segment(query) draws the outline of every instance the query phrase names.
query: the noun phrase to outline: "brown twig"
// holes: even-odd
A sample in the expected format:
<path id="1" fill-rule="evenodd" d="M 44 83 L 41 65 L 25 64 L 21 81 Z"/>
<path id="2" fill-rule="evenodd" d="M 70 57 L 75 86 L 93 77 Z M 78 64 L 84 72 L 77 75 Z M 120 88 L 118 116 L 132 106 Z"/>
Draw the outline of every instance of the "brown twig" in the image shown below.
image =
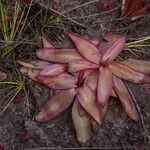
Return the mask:
<path id="1" fill-rule="evenodd" d="M 146 133 L 148 140 L 150 140 L 150 136 L 147 130 L 144 120 L 142 115 L 141 110 L 139 107 L 137 102 L 130 88 L 127 83 L 125 83 L 126 87 L 127 87 L 130 94 L 132 98 L 137 110 L 140 117 L 141 123 L 143 127 L 143 128 Z"/>
<path id="2" fill-rule="evenodd" d="M 76 24 L 79 26 L 84 27 L 82 28 L 86 28 L 86 26 L 74 20 L 69 17 L 68 17 L 60 12 L 59 12 L 56 10 L 52 8 L 46 6 L 38 0 L 36 0 L 36 3 L 42 7 L 43 8 L 48 9 L 53 12 L 63 17 Z"/>
<path id="3" fill-rule="evenodd" d="M 69 10 L 62 12 L 62 14 L 64 14 L 75 10 L 88 5 L 99 1 L 97 0 L 92 0 L 94 1 L 90 1 L 77 6 Z"/>

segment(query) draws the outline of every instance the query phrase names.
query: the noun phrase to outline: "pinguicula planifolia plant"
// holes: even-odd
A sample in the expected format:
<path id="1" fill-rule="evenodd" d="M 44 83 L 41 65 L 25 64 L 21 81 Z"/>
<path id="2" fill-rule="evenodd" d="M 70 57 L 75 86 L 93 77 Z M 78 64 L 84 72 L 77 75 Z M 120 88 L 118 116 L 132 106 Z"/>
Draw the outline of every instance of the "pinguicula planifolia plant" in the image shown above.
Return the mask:
<path id="1" fill-rule="evenodd" d="M 74 45 L 74 48 L 57 48 L 51 41 L 44 37 L 42 39 L 44 48 L 38 49 L 36 52 L 36 56 L 41 60 L 32 61 L 28 63 L 21 61 L 17 62 L 24 67 L 19 68 L 22 73 L 28 75 L 32 79 L 40 83 L 45 85 L 49 88 L 54 90 L 54 95 L 44 104 L 39 113 L 35 116 L 35 120 L 39 122 L 46 122 L 55 118 L 62 112 L 69 107 L 73 102 L 72 111 L 72 117 L 75 128 L 77 135 L 78 140 L 82 145 L 91 137 L 92 133 L 92 125 L 96 122 L 101 126 L 107 107 L 108 101 L 110 96 L 115 96 L 113 97 L 119 98 L 126 112 L 130 118 L 136 121 L 139 121 L 139 116 L 129 91 L 124 82 L 126 80 L 135 83 L 146 83 L 150 82 L 150 77 L 145 74 L 150 74 L 150 61 L 144 61 L 131 59 L 118 63 L 115 58 L 121 53 L 126 42 L 126 37 L 112 34 L 109 34 L 104 37 L 105 40 L 92 40 L 86 36 L 82 36 L 72 33 L 68 33 L 69 38 L 70 38 Z"/>

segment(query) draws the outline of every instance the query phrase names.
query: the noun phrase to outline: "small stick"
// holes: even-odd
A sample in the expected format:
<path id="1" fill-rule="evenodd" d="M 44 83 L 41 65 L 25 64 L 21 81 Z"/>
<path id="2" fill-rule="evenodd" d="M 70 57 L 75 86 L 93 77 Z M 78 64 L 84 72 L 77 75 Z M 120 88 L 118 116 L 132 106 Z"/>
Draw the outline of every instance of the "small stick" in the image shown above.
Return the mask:
<path id="1" fill-rule="evenodd" d="M 141 110 L 139 107 L 137 102 L 130 88 L 127 83 L 125 83 L 126 87 L 127 87 L 130 94 L 132 98 L 137 110 L 140 117 L 141 122 L 145 132 L 146 132 L 146 134 L 149 141 L 150 139 L 150 137 L 148 131 L 147 131 L 145 123 L 142 115 Z"/>
<path id="2" fill-rule="evenodd" d="M 74 20 L 69 17 L 68 17 L 65 15 L 59 12 L 54 9 L 48 7 L 43 4 L 38 0 L 36 2 L 42 7 L 48 9 L 53 12 L 63 17 L 76 24 L 84 28 L 86 28 L 86 26 Z"/>
<path id="3" fill-rule="evenodd" d="M 80 8 L 88 5 L 99 1 L 97 0 L 92 0 L 94 1 L 90 1 L 83 4 L 77 6 L 69 10 L 62 12 L 62 14 L 64 14 L 72 11 Z"/>

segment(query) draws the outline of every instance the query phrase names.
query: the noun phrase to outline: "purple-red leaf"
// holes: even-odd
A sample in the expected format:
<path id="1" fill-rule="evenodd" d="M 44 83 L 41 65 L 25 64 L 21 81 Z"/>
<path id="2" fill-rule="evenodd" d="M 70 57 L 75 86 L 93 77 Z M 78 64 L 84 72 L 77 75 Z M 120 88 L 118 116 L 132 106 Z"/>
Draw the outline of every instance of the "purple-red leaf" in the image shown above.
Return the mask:
<path id="1" fill-rule="evenodd" d="M 86 85 L 90 87 L 92 90 L 96 92 L 97 85 L 98 81 L 98 71 L 95 71 L 89 75 L 85 81 Z M 117 97 L 117 96 L 114 91 L 115 90 L 112 90 L 111 95 L 111 96 L 116 97 Z"/>
<path id="2" fill-rule="evenodd" d="M 40 75 L 45 76 L 56 76 L 64 72 L 65 72 L 66 68 L 66 65 L 64 64 L 52 64 L 48 66 L 40 72 Z"/>
<path id="3" fill-rule="evenodd" d="M 85 84 L 83 86 L 78 89 L 77 93 L 77 97 L 79 101 L 79 102 L 82 106 L 95 120 L 101 125 L 102 121 L 102 115 L 99 108 L 98 107 L 96 103 L 96 96 L 94 91 L 89 87 Z"/>
<path id="4" fill-rule="evenodd" d="M 45 48 L 55 48 L 55 47 L 54 43 L 47 38 L 48 37 L 42 36 L 42 41 L 44 49 Z"/>
<path id="5" fill-rule="evenodd" d="M 68 67 L 68 71 L 71 72 L 76 72 L 89 69 L 94 69 L 98 68 L 98 65 L 95 64 L 87 61 L 85 60 L 81 60 L 77 61 L 73 61 L 69 62 Z"/>
<path id="6" fill-rule="evenodd" d="M 43 60 L 55 62 L 62 63 L 67 63 L 71 61 L 78 60 L 82 60 L 83 58 L 76 50 L 72 49 L 61 49 L 45 48 L 43 49 L 38 49 L 36 52 L 37 57 Z"/>
<path id="7" fill-rule="evenodd" d="M 74 43 L 78 50 L 81 55 L 89 61 L 94 63 L 99 64 L 101 60 L 101 56 L 102 58 L 101 54 L 95 45 L 89 41 L 83 38 L 71 33 L 68 34 L 71 39 Z"/>
<path id="8" fill-rule="evenodd" d="M 136 121 L 140 120 L 139 119 L 139 116 L 134 104 L 131 96 L 127 88 L 121 79 L 117 78 L 118 77 L 113 76 L 114 87 L 115 91 L 117 94 L 126 112 L 130 118 Z"/>
<path id="9" fill-rule="evenodd" d="M 112 33 L 109 33 L 104 36 L 103 37 L 103 38 L 99 44 L 98 47 L 102 54 L 104 55 L 109 48 L 110 50 L 110 48 L 114 43 L 115 42 L 121 38 L 122 36 L 121 35 L 117 35 Z"/>
<path id="10" fill-rule="evenodd" d="M 72 117 L 73 121 L 77 136 L 78 142 L 82 145 L 83 145 L 91 138 L 92 134 L 92 132 L 91 121 L 89 117 L 84 115 L 84 116 L 81 117 L 78 111 L 78 110 L 80 106 L 80 105 L 77 98 L 76 98 L 73 104 L 72 111 Z"/>
<path id="11" fill-rule="evenodd" d="M 17 60 L 17 63 L 23 66 L 23 67 L 35 69 L 43 69 L 51 64 L 51 63 L 45 61 L 35 60 L 27 62 L 19 60 Z"/>
<path id="12" fill-rule="evenodd" d="M 87 85 L 88 86 L 94 91 L 96 91 L 98 80 L 98 71 L 97 70 L 95 71 L 89 75 L 85 81 L 85 82 Z"/>
<path id="13" fill-rule="evenodd" d="M 93 71 L 93 69 L 86 69 L 88 70 L 83 70 L 78 73 L 77 72 L 78 80 L 78 86 L 81 86 L 84 82 L 86 79 L 87 77 L 88 79 L 88 77 Z"/>
<path id="14" fill-rule="evenodd" d="M 80 37 L 85 39 L 89 41 L 96 46 L 99 44 L 99 40 L 95 39 L 92 39 L 90 38 L 86 35 L 82 36 L 80 36 Z"/>
<path id="15" fill-rule="evenodd" d="M 40 83 L 42 83 L 48 87 L 50 88 L 59 90 L 60 89 L 67 89 L 76 88 L 77 86 L 77 78 L 76 78 L 73 76 L 66 73 L 62 73 L 64 74 L 61 74 L 57 76 L 41 76 L 40 74 L 36 77 Z"/>
<path id="16" fill-rule="evenodd" d="M 110 69 L 106 67 L 102 67 L 102 65 L 99 69 L 99 75 L 97 87 L 97 98 L 98 106 L 102 108 L 106 105 L 109 98 L 111 94 L 112 90 L 113 81 L 112 77 L 112 73 Z"/>
<path id="17" fill-rule="evenodd" d="M 104 54 L 102 58 L 102 63 L 111 62 L 118 56 L 123 49 L 124 45 L 126 41 L 126 37 L 124 36 L 119 38 L 114 42 L 113 43 L 109 48 Z"/>
<path id="18" fill-rule="evenodd" d="M 148 61 L 140 60 L 133 59 L 129 59 L 127 60 L 126 60 L 122 62 L 121 63 L 128 67 L 132 68 L 134 70 L 141 72 L 145 74 L 150 74 L 150 61 L 146 60 Z"/>
<path id="19" fill-rule="evenodd" d="M 111 96 L 117 98 L 118 98 L 118 97 L 114 89 L 112 89 Z"/>
<path id="20" fill-rule="evenodd" d="M 54 95 L 54 96 L 47 101 L 41 109 L 39 113 L 35 116 L 35 120 L 39 122 L 46 122 L 55 118 L 56 117 L 62 112 L 70 106 L 73 100 L 76 93 L 74 89 L 70 89 L 72 90 L 62 90 Z"/>
<path id="21" fill-rule="evenodd" d="M 111 63 L 109 67 L 111 68 L 113 74 L 120 78 L 125 79 L 123 80 L 127 80 L 134 83 L 140 83 L 145 82 L 145 78 L 146 76 L 144 74 L 137 71 L 135 71 L 132 69 L 122 64 L 117 63 L 113 62 L 114 63 Z"/>
<path id="22" fill-rule="evenodd" d="M 85 109 L 79 104 L 78 111 L 79 115 L 82 117 L 82 116 L 87 115 L 87 113 Z M 77 97 L 76 98 L 77 100 Z"/>
<path id="23" fill-rule="evenodd" d="M 39 73 L 41 70 L 37 69 L 28 68 L 24 67 L 21 67 L 19 70 L 20 72 L 33 80 L 37 82 L 39 82 L 36 77 Z"/>

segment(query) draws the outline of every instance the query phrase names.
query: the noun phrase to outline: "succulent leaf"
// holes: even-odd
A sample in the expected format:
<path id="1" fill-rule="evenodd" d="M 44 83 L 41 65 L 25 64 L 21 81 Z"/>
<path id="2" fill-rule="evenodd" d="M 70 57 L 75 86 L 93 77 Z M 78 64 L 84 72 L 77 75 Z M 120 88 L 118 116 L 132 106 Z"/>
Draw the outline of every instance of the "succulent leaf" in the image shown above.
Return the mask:
<path id="1" fill-rule="evenodd" d="M 43 49 L 38 49 L 36 52 L 37 57 L 43 60 L 54 62 L 63 63 L 67 63 L 71 61 L 77 60 L 81 60 L 84 58 L 79 54 L 77 53 L 75 49 L 63 49 L 47 48 L 41 48 Z"/>
<path id="2" fill-rule="evenodd" d="M 43 69 L 51 64 L 52 63 L 44 61 L 38 60 L 33 60 L 28 62 L 19 60 L 17 60 L 17 63 L 23 66 L 24 67 L 34 69 Z"/>
<path id="3" fill-rule="evenodd" d="M 40 72 L 40 75 L 45 76 L 55 76 L 59 75 L 64 72 L 65 72 L 66 68 L 66 65 L 64 64 L 52 64 L 48 66 Z"/>
<path id="4" fill-rule="evenodd" d="M 134 104 L 134 103 L 130 94 L 127 88 L 121 79 L 120 79 L 115 76 L 113 76 L 113 80 L 115 92 L 116 92 L 126 112 L 130 118 L 136 121 L 138 121 L 139 120 L 139 116 Z"/>
<path id="5" fill-rule="evenodd" d="M 39 82 L 36 77 L 39 73 L 41 70 L 37 69 L 28 68 L 24 67 L 20 67 L 22 68 L 19 68 L 19 71 L 23 74 L 35 81 L 38 82 Z"/>
<path id="6" fill-rule="evenodd" d="M 98 68 L 98 65 L 92 63 L 85 60 L 80 60 L 76 61 L 73 61 L 69 62 L 68 67 L 68 71 L 71 72 L 78 72 L 84 70 L 90 69 L 94 69 Z"/>
<path id="7" fill-rule="evenodd" d="M 35 116 L 35 120 L 39 122 L 46 122 L 51 120 L 55 118 L 62 112 L 70 106 L 73 101 L 74 97 L 76 93 L 74 89 L 69 89 L 71 90 L 61 90 L 61 91 L 57 93 L 44 104 L 39 113 Z"/>
<path id="8" fill-rule="evenodd" d="M 85 84 L 82 87 L 78 88 L 77 93 L 77 97 L 79 101 L 79 102 L 86 111 L 97 121 L 97 124 L 98 122 L 101 126 L 102 120 L 102 116 L 101 112 L 96 103 L 96 97 L 94 91 Z"/>
<path id="9" fill-rule="evenodd" d="M 141 72 L 145 74 L 150 74 L 150 61 L 146 60 L 148 61 L 133 59 L 128 59 L 126 60 L 120 63 L 122 63 L 122 64 L 131 68 L 134 70 Z"/>
<path id="10" fill-rule="evenodd" d="M 101 54 L 95 45 L 86 39 L 83 38 L 71 33 L 68 34 L 71 39 L 75 45 L 80 54 L 89 61 L 99 65 L 99 64 L 101 60 L 102 55 Z"/>
<path id="11" fill-rule="evenodd" d="M 55 48 L 55 47 L 54 43 L 47 38 L 48 37 L 42 36 L 41 39 L 42 39 L 43 47 L 46 48 Z"/>
<path id="12" fill-rule="evenodd" d="M 73 76 L 66 73 L 62 73 L 64 74 L 61 74 L 57 76 L 43 76 L 39 74 L 39 75 L 35 77 L 40 81 L 40 83 L 44 84 L 45 85 L 50 88 L 58 90 L 67 89 L 76 88 L 77 86 L 77 78 Z"/>
<path id="13" fill-rule="evenodd" d="M 72 109 L 72 117 L 74 126 L 76 131 L 78 143 L 79 142 L 83 147 L 85 143 L 91 138 L 92 134 L 92 132 L 91 121 L 89 117 L 84 115 L 85 116 L 80 116 L 78 109 L 79 109 L 80 105 L 78 101 L 77 96 L 73 104 Z"/>
<path id="14" fill-rule="evenodd" d="M 124 36 L 119 38 L 107 49 L 107 50 L 104 54 L 102 58 L 102 63 L 104 63 L 108 61 L 111 62 L 120 54 L 123 49 L 124 45 L 126 41 L 126 37 Z"/>
<path id="15" fill-rule="evenodd" d="M 112 73 L 110 69 L 106 67 L 101 66 L 99 69 L 99 74 L 97 86 L 97 102 L 99 107 L 102 108 L 106 105 L 111 94 L 112 90 L 113 82 Z"/>
<path id="16" fill-rule="evenodd" d="M 144 74 L 134 70 L 122 64 L 116 63 L 114 62 L 110 64 L 110 69 L 111 69 L 113 74 L 122 79 L 127 80 L 134 83 L 139 83 L 144 82 L 145 75 Z"/>

